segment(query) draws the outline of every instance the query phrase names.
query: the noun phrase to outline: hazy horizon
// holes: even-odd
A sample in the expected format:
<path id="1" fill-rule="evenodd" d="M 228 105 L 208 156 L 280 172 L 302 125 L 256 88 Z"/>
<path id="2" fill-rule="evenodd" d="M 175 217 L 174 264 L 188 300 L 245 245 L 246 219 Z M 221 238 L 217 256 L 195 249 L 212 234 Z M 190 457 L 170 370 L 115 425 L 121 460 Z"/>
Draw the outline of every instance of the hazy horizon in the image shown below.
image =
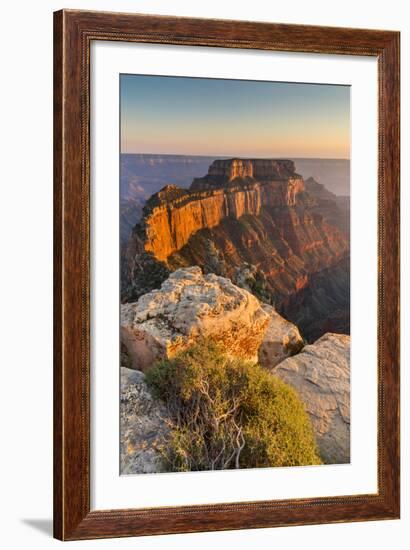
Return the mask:
<path id="1" fill-rule="evenodd" d="M 193 157 L 212 158 L 223 158 L 228 159 L 233 158 L 242 159 L 283 160 L 323 160 L 346 161 L 350 161 L 350 157 L 309 157 L 281 156 L 265 156 L 263 157 L 255 156 L 216 154 L 195 154 L 173 153 L 153 153 L 145 152 L 143 153 L 135 151 L 132 152 L 128 151 L 121 151 L 121 155 L 167 156 Z"/>
<path id="2" fill-rule="evenodd" d="M 121 152 L 125 154 L 172 155 L 255 158 L 284 158 L 350 160 L 350 87 L 337 85 L 295 83 L 139 75 L 120 75 Z"/>

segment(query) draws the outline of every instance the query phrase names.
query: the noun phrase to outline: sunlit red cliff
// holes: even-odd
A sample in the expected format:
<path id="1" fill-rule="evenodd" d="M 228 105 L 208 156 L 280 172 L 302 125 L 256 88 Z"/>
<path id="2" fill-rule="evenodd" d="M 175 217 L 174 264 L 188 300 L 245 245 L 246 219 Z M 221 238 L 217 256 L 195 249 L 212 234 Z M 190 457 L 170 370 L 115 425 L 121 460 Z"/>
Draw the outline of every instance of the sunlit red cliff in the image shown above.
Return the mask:
<path id="1" fill-rule="evenodd" d="M 349 295 L 344 288 L 349 269 L 348 212 L 340 208 L 335 196 L 311 182 L 306 183 L 295 171 L 294 163 L 289 160 L 263 159 L 229 159 L 213 161 L 205 177 L 194 179 L 189 191 L 169 184 L 149 199 L 144 207 L 142 220 L 134 229 L 124 254 L 123 277 L 127 278 L 127 267 L 135 265 L 135 258 L 142 254 L 149 254 L 171 271 L 179 267 L 198 265 L 205 269 L 215 258 L 209 258 L 211 242 L 222 272 L 234 281 L 239 269 L 245 264 L 252 264 L 263 274 L 265 289 L 278 309 L 286 314 L 287 310 L 294 312 L 300 325 L 311 323 L 315 335 L 321 332 L 320 320 L 321 310 L 331 329 L 348 332 L 345 302 Z M 328 312 L 325 298 L 322 306 L 315 296 L 307 309 L 302 306 L 317 278 L 325 295 L 327 285 L 332 285 L 332 297 L 337 296 Z M 335 291 L 339 280 L 343 282 L 340 292 Z"/>

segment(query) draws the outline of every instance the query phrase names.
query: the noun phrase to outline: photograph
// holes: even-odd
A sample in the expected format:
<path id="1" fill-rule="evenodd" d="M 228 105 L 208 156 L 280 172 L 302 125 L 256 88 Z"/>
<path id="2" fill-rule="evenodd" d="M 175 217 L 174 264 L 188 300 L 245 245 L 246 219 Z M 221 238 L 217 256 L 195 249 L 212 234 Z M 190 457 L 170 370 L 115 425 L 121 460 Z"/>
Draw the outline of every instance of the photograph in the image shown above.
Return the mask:
<path id="1" fill-rule="evenodd" d="M 347 0 L 337 9 L 327 0 L 272 2 L 161 0 L 77 0 L 64 7 L 57 0 L 23 1 L 2 4 L 2 127 L 2 296 L 2 385 L 1 539 L 4 550 L 47 550 L 75 540 L 75 550 L 140 548 L 146 550 L 277 550 L 354 550 L 361 540 L 373 550 L 408 550 L 410 526 L 410 439 L 402 428 L 410 425 L 410 399 L 406 395 L 410 349 L 406 339 L 410 302 L 410 184 L 410 155 L 401 154 L 401 143 L 410 144 L 410 97 L 410 21 L 403 0 L 371 4 Z"/>
<path id="2" fill-rule="evenodd" d="M 350 442 L 350 228 L 351 86 L 345 85 L 132 74 L 119 74 L 119 115 L 120 331 L 120 426 L 119 459 L 121 475 L 307 466 L 323 467 L 351 463 Z"/>

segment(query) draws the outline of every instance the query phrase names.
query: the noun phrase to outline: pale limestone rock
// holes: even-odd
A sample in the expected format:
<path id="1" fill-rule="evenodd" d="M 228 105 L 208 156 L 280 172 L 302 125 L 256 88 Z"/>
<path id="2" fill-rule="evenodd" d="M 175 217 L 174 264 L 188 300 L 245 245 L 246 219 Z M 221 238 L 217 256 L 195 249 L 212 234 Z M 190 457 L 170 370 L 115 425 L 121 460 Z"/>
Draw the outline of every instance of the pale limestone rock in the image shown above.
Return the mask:
<path id="1" fill-rule="evenodd" d="M 314 344 L 305 346 L 299 354 L 285 360 L 276 366 L 272 372 L 284 381 L 294 387 L 303 401 L 311 419 L 321 455 L 325 463 L 333 464 L 350 463 L 350 336 L 328 333 L 317 340 Z"/>
<path id="2" fill-rule="evenodd" d="M 222 345 L 227 355 L 257 361 L 258 353 L 271 317 L 261 306 L 257 298 L 244 289 L 237 287 L 228 279 L 212 274 L 203 275 L 200 267 L 191 267 L 178 270 L 171 274 L 160 288 L 140 297 L 138 302 L 121 305 L 121 337 L 132 360 L 133 368 L 145 371 L 159 358 L 170 357 L 197 341 L 199 337 L 211 338 Z"/>
<path id="3" fill-rule="evenodd" d="M 164 404 L 152 397 L 145 382 L 143 372 L 121 367 L 121 400 L 120 404 L 121 442 L 121 474 L 151 473 L 164 471 L 161 459 L 161 448 L 169 431 L 169 422 Z"/>
<path id="4" fill-rule="evenodd" d="M 265 304 L 261 306 L 265 312 L 269 315 L 270 319 L 263 341 L 258 353 L 259 363 L 266 368 L 271 369 L 288 357 L 296 354 L 303 348 L 304 342 L 297 327 L 293 324 L 285 319 L 276 312 L 274 308 Z"/>

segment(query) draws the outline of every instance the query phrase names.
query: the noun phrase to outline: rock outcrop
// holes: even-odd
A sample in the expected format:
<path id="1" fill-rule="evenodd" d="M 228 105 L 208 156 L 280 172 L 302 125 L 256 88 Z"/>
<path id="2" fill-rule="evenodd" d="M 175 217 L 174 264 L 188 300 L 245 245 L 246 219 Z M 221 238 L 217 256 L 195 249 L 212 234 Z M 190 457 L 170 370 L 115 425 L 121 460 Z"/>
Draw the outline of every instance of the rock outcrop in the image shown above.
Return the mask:
<path id="1" fill-rule="evenodd" d="M 264 304 L 262 308 L 269 316 L 270 320 L 262 343 L 258 353 L 258 359 L 260 364 L 266 368 L 271 369 L 280 363 L 285 359 L 296 354 L 303 348 L 304 344 L 303 340 L 297 327 L 285 319 L 276 312 L 273 307 Z"/>
<path id="2" fill-rule="evenodd" d="M 152 397 L 144 380 L 144 376 L 142 372 L 121 367 L 121 399 L 120 403 L 121 445 L 121 474 L 153 473 L 163 471 L 161 456 L 161 448 L 169 432 L 169 421 L 166 409 L 162 402 Z"/>
<path id="3" fill-rule="evenodd" d="M 257 362 L 259 356 L 264 364 L 272 367 L 280 360 L 300 349 L 302 340 L 296 327 L 283 319 L 270 307 L 260 303 L 258 299 L 245 289 L 235 286 L 229 279 L 211 274 L 203 275 L 199 266 L 177 270 L 170 275 L 160 288 L 142 296 L 135 303 L 123 304 L 121 308 L 121 339 L 126 348 L 131 359 L 133 368 L 145 371 L 157 360 L 166 357 L 171 357 L 196 341 L 200 337 L 210 338 L 222 345 L 227 355 Z"/>
<path id="4" fill-rule="evenodd" d="M 175 271 L 162 285 L 160 290 L 156 290 L 144 295 L 135 303 L 121 305 L 121 338 L 133 362 L 134 368 L 144 371 L 158 359 L 172 356 L 196 341 L 200 337 L 209 337 L 222 344 L 228 355 L 256 361 L 258 352 L 270 319 L 256 298 L 246 290 L 236 287 L 229 279 L 210 274 L 204 276 L 198 266 Z"/>
<path id="5" fill-rule="evenodd" d="M 333 464 L 350 463 L 350 337 L 345 335 L 327 333 L 313 344 L 304 347 L 302 351 L 293 357 L 286 359 L 275 367 L 272 372 L 284 381 L 294 387 L 303 401 L 311 419 L 321 455 L 325 463 Z"/>

